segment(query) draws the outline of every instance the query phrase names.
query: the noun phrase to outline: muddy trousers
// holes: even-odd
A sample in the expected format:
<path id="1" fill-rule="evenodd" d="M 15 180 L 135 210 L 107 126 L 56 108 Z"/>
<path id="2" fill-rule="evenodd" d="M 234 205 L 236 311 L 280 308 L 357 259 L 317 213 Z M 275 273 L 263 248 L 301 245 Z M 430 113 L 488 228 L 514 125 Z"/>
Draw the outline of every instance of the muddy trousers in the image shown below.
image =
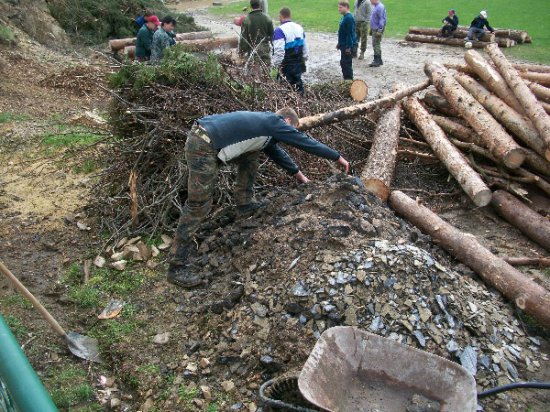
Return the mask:
<path id="1" fill-rule="evenodd" d="M 353 80 L 353 66 L 352 53 L 348 54 L 346 54 L 344 50 L 340 50 L 341 54 L 340 64 L 342 71 L 343 79 L 346 80 Z"/>
<path id="2" fill-rule="evenodd" d="M 204 131 L 194 126 L 188 135 L 185 147 L 185 153 L 188 170 L 188 197 L 181 216 L 179 220 L 174 243 L 189 242 L 202 222 L 211 210 L 214 191 L 216 187 L 219 161 L 217 156 L 218 152 L 213 147 Z M 234 160 L 238 168 L 234 191 L 234 196 L 237 206 L 248 205 L 253 199 L 253 188 L 259 164 L 259 152 L 252 152 L 243 155 Z M 174 245 L 172 251 L 176 250 L 178 246 Z"/>
<path id="3" fill-rule="evenodd" d="M 356 34 L 358 43 L 354 46 L 353 54 L 356 55 L 359 48 L 359 41 L 360 43 L 360 50 L 362 53 L 366 53 L 368 35 L 370 26 L 370 22 L 356 22 Z"/>

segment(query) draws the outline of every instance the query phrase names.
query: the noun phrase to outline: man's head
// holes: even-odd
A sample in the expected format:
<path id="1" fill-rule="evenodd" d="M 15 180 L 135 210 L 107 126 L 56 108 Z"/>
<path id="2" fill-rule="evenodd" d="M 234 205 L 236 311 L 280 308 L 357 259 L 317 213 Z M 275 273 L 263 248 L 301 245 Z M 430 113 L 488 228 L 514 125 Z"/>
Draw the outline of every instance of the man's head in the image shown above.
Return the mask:
<path id="1" fill-rule="evenodd" d="M 279 13 L 279 20 L 281 23 L 285 21 L 287 21 L 291 19 L 291 11 L 289 8 L 285 7 L 281 9 Z"/>
<path id="2" fill-rule="evenodd" d="M 349 12 L 349 10 L 350 6 L 348 1 L 344 0 L 338 2 L 338 9 L 339 13 L 343 15 Z"/>
<path id="3" fill-rule="evenodd" d="M 454 11 L 456 10 L 453 9 L 449 10 L 448 14 L 451 16 L 454 16 L 456 12 Z"/>
<path id="4" fill-rule="evenodd" d="M 276 114 L 283 117 L 286 122 L 297 128 L 299 125 L 299 118 L 297 114 L 293 109 L 289 107 L 285 107 L 277 111 Z"/>
<path id="5" fill-rule="evenodd" d="M 155 15 L 149 15 L 151 16 L 147 17 L 145 24 L 149 30 L 155 30 L 161 23 L 157 16 Z"/>
<path id="6" fill-rule="evenodd" d="M 373 5 L 377 5 L 379 2 L 379 0 L 370 0 L 371 4 Z"/>
<path id="7" fill-rule="evenodd" d="M 161 21 L 163 29 L 168 32 L 171 32 L 175 27 L 177 23 L 175 19 L 171 16 L 165 16 Z"/>
<path id="8" fill-rule="evenodd" d="M 487 12 L 484 10 L 482 10 L 479 15 L 484 19 L 488 18 L 487 17 Z"/>
<path id="9" fill-rule="evenodd" d="M 250 6 L 252 10 L 257 10 L 261 8 L 261 5 L 260 0 L 250 0 Z"/>

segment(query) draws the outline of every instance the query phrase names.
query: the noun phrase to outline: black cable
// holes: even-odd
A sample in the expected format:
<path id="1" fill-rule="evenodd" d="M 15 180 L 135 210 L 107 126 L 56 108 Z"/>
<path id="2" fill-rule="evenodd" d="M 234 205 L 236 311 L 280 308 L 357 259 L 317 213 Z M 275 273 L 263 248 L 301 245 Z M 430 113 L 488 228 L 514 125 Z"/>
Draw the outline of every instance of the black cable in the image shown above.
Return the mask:
<path id="1" fill-rule="evenodd" d="M 490 396 L 513 389 L 523 388 L 546 389 L 550 389 L 550 382 L 517 382 L 514 383 L 493 388 L 480 393 L 476 396 L 479 398 Z"/>

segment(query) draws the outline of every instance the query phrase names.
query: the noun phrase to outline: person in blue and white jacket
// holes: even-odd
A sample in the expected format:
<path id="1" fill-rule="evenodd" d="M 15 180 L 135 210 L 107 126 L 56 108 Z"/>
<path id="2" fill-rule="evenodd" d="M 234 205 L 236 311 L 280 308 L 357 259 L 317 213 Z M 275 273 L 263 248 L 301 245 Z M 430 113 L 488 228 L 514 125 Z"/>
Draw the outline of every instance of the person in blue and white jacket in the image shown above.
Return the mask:
<path id="1" fill-rule="evenodd" d="M 279 14 L 279 18 L 281 25 L 274 31 L 273 42 L 273 49 L 272 66 L 278 70 L 280 76 L 288 81 L 293 88 L 302 95 L 304 94 L 304 87 L 302 77 L 304 62 L 308 57 L 309 52 L 303 27 L 291 20 L 291 10 L 285 7 L 280 10 Z"/>

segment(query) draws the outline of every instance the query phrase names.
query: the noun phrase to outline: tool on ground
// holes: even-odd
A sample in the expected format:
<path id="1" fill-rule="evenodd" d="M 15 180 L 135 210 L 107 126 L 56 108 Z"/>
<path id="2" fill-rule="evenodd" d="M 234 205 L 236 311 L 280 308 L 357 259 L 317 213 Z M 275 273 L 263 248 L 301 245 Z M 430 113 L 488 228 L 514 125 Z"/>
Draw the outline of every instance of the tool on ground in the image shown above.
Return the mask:
<path id="1" fill-rule="evenodd" d="M 45 319 L 60 336 L 64 337 L 67 342 L 69 350 L 77 357 L 94 362 L 102 363 L 99 353 L 97 340 L 74 332 L 66 332 L 38 300 L 16 277 L 1 261 L 0 263 L 0 271 L 15 287 L 20 293 L 30 300 L 34 307 L 36 307 Z"/>

